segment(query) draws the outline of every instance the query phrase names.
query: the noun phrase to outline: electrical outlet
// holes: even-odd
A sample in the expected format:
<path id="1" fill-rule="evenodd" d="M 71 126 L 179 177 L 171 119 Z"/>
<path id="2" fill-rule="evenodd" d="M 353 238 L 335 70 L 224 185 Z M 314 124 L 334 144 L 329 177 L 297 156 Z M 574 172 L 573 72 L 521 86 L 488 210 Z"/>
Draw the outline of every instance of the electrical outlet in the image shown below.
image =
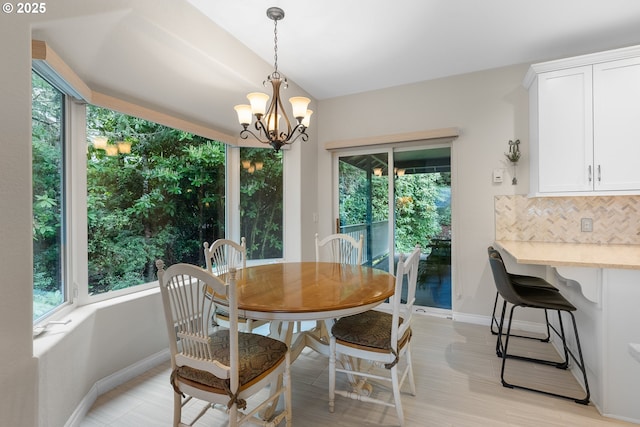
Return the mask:
<path id="1" fill-rule="evenodd" d="M 593 230 L 593 222 L 592 218 L 581 218 L 581 232 L 592 232 Z"/>

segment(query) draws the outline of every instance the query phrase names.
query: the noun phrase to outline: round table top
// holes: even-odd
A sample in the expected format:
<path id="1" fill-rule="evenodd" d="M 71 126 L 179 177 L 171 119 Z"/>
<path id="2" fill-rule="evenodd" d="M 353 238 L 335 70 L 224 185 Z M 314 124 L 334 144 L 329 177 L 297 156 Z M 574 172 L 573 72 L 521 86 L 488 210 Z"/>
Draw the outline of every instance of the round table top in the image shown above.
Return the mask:
<path id="1" fill-rule="evenodd" d="M 369 267 L 334 263 L 298 262 L 281 263 L 260 265 L 238 270 L 236 278 L 238 309 L 245 312 L 248 316 L 269 319 L 293 317 L 314 319 L 329 318 L 339 314 L 343 315 L 368 309 L 381 303 L 395 292 L 395 277 L 387 272 Z"/>

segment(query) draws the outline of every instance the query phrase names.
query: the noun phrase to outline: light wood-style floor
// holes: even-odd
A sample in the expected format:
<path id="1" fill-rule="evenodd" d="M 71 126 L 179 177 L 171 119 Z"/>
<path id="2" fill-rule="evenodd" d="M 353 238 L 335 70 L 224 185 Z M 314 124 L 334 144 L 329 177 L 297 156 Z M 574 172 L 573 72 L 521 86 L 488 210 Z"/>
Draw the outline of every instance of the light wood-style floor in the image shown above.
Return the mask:
<path id="1" fill-rule="evenodd" d="M 585 406 L 566 400 L 529 392 L 504 388 L 500 382 L 500 360 L 495 353 L 495 337 L 490 334 L 488 327 L 469 324 L 431 316 L 414 316 L 412 349 L 417 393 L 415 397 L 407 393 L 403 395 L 403 404 L 407 426 L 628 426 L 635 425 L 600 416 L 593 404 Z M 336 396 L 336 408 L 333 414 L 328 413 L 328 359 L 307 348 L 292 366 L 293 426 L 398 426 L 395 410 Z M 80 427 L 115 426 L 122 427 L 171 426 L 173 393 L 169 380 L 169 366 L 167 362 L 99 397 L 82 423 Z M 537 385 L 554 384 L 555 390 L 580 390 L 578 384 L 570 373 L 550 367 L 512 360 L 512 368 L 507 370 L 509 381 L 524 381 Z M 556 354 L 551 345 L 529 340 L 514 340 L 522 352 Z M 210 410 L 196 425 L 201 426 L 215 426 L 226 425 L 225 416 Z M 387 392 L 376 386 L 374 393 L 381 395 Z"/>

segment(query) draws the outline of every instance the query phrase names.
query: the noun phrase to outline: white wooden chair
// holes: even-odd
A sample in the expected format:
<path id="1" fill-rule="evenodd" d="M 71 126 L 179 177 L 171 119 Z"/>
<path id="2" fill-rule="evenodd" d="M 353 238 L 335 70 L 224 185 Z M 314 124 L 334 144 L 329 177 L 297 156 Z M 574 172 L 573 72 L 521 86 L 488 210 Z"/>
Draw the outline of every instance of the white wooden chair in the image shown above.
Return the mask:
<path id="1" fill-rule="evenodd" d="M 351 316 L 340 318 L 331 329 L 329 369 L 329 411 L 334 412 L 334 402 L 336 394 L 358 400 L 395 407 L 401 426 L 404 422 L 400 391 L 404 382 L 408 377 L 411 394 L 415 396 L 415 386 L 412 367 L 410 346 L 411 336 L 411 318 L 415 295 L 421 247 L 417 246 L 405 261 L 401 255 L 397 268 L 395 293 L 391 299 L 392 314 L 374 310 Z M 393 403 L 371 396 L 372 385 L 367 382 L 370 378 L 392 384 Z M 336 372 L 346 373 L 350 377 L 349 390 L 336 390 Z M 402 288 L 406 280 L 408 290 L 406 303 L 401 302 Z M 402 372 L 398 372 L 400 359 L 405 358 Z M 341 368 L 336 366 L 337 361 L 341 362 Z"/>
<path id="2" fill-rule="evenodd" d="M 362 264 L 363 235 L 361 233 L 359 241 L 349 235 L 340 233 L 330 235 L 320 240 L 316 232 L 315 238 L 316 246 L 316 263 L 323 260 L 322 254 L 328 252 L 330 257 L 329 261 L 345 264 L 353 264 L 358 265 Z"/>
<path id="3" fill-rule="evenodd" d="M 363 234 L 361 234 L 359 240 L 355 240 L 354 238 L 347 234 L 338 233 L 329 235 L 320 240 L 317 232 L 315 235 L 316 257 L 316 262 L 320 262 L 323 260 L 344 264 L 362 265 Z M 328 341 L 329 336 L 328 327 L 324 322 L 318 321 L 316 327 L 319 331 L 321 338 Z M 296 329 L 301 330 L 301 325 L 299 322 Z M 323 255 L 328 256 L 328 259 L 322 257 Z"/>
<path id="4" fill-rule="evenodd" d="M 215 275 L 220 276 L 228 273 L 230 268 L 242 269 L 246 268 L 246 241 L 243 236 L 240 243 L 227 239 L 219 239 L 214 241 L 210 246 L 208 242 L 203 243 L 206 269 Z M 219 326 L 229 327 L 228 311 L 225 306 L 218 304 L 214 310 L 213 321 Z M 241 331 L 250 332 L 267 322 L 260 322 L 242 317 L 238 317 L 238 324 Z"/>
<path id="5" fill-rule="evenodd" d="M 187 264 L 175 264 L 165 270 L 163 261 L 157 260 L 158 275 L 169 340 L 172 367 L 171 380 L 174 390 L 174 427 L 190 426 L 203 416 L 208 409 L 216 408 L 228 413 L 230 427 L 239 426 L 248 421 L 264 426 L 275 426 L 285 419 L 288 427 L 291 423 L 290 352 L 283 342 L 257 334 L 237 332 L 236 270 L 232 267 L 229 271 L 230 278 L 226 283 L 198 266 Z M 228 301 L 230 328 L 212 328 L 210 320 L 215 303 L 206 294 L 212 291 L 227 297 Z M 182 422 L 182 407 L 193 398 L 208 402 L 189 424 Z M 260 412 L 276 404 L 281 395 L 284 395 L 284 409 L 267 422 L 258 417 Z M 257 395 L 247 403 L 248 399 L 272 383 L 279 386 L 277 393 L 268 393 L 268 399 L 256 403 Z"/>

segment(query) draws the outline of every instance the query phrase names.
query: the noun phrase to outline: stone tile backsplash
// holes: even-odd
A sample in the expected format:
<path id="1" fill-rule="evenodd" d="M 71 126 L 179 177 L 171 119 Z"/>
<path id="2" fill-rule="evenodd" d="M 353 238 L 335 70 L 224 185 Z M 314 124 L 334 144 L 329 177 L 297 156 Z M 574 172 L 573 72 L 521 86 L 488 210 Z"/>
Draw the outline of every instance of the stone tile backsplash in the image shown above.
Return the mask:
<path id="1" fill-rule="evenodd" d="M 580 243 L 620 244 L 640 244 L 640 196 L 596 196 L 531 198 L 521 195 L 495 197 L 495 226 L 496 240 Z M 593 218 L 593 232 L 581 232 L 581 218 Z"/>

